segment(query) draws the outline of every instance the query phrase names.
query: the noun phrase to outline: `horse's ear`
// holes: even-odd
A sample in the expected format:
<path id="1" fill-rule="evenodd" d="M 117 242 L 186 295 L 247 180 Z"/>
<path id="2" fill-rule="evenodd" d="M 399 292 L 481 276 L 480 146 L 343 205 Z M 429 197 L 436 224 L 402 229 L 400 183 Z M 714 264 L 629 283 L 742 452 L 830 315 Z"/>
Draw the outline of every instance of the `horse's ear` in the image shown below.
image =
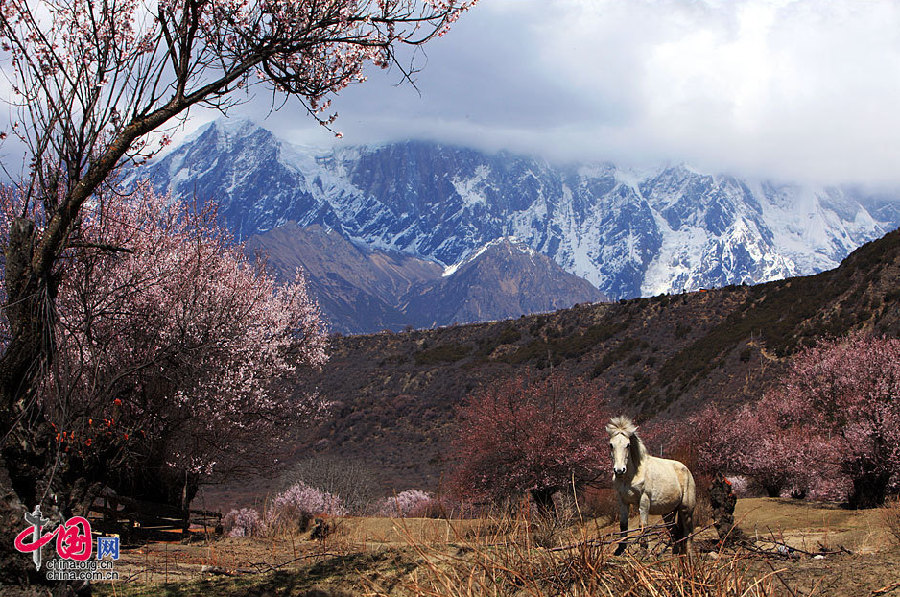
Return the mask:
<path id="1" fill-rule="evenodd" d="M 607 433 L 611 436 L 615 435 L 617 433 L 617 429 L 612 423 L 608 423 L 605 428 Z"/>

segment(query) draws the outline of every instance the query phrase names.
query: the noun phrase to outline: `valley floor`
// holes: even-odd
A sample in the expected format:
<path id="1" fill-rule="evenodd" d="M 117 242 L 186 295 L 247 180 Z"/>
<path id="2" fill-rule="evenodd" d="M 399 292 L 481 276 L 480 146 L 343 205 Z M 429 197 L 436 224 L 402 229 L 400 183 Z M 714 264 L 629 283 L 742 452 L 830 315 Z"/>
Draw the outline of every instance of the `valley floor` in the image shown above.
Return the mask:
<path id="1" fill-rule="evenodd" d="M 623 557 L 612 557 L 612 544 L 597 544 L 595 549 L 549 549 L 535 546 L 539 530 L 525 528 L 511 520 L 463 520 L 352 518 L 339 520 L 337 531 L 325 541 L 312 541 L 305 535 L 264 538 L 229 538 L 184 544 L 160 542 L 127 548 L 117 566 L 120 581 L 96 585 L 98 595 L 154 595 L 195 596 L 282 595 L 317 597 L 356 595 L 481 595 L 536 595 L 550 593 L 565 595 L 606 595 L 608 590 L 630 582 L 635 595 L 676 594 L 689 584 L 696 595 L 822 595 L 900 596 L 900 547 L 885 529 L 880 510 L 846 511 L 833 506 L 780 499 L 758 498 L 740 500 L 736 516 L 742 529 L 766 547 L 773 540 L 808 552 L 829 551 L 821 560 L 801 553 L 798 557 L 761 557 L 743 553 L 697 554 L 687 573 L 674 564 L 669 552 L 651 542 L 649 550 L 632 545 Z M 615 528 L 591 520 L 574 526 L 558 539 L 563 547 L 604 536 Z M 712 545 L 715 535 L 711 528 L 698 536 L 695 546 Z M 591 576 L 584 564 L 599 566 L 600 574 Z M 582 584 L 590 576 L 593 589 Z"/>

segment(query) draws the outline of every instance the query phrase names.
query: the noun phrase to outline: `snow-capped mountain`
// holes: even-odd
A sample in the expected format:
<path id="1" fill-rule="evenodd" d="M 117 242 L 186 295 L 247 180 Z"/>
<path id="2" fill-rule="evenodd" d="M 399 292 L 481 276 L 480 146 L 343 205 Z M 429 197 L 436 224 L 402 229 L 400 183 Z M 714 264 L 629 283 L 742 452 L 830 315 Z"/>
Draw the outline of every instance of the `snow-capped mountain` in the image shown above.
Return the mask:
<path id="1" fill-rule="evenodd" d="M 900 211 L 894 197 L 870 196 L 854 187 L 828 187 L 756 181 L 698 172 L 686 166 L 662 167 L 641 173 L 608 164 L 557 166 L 537 158 L 500 153 L 496 154 L 420 141 L 316 151 L 291 145 L 247 121 L 220 121 L 207 126 L 146 171 L 157 188 L 170 189 L 176 196 L 218 200 L 228 225 L 242 238 L 294 221 L 300 226 L 320 225 L 336 231 L 359 247 L 399 252 L 453 267 L 492 241 L 511 236 L 559 264 L 564 270 L 585 278 L 612 299 L 742 283 L 753 283 L 834 268 L 851 250 L 900 225 Z"/>

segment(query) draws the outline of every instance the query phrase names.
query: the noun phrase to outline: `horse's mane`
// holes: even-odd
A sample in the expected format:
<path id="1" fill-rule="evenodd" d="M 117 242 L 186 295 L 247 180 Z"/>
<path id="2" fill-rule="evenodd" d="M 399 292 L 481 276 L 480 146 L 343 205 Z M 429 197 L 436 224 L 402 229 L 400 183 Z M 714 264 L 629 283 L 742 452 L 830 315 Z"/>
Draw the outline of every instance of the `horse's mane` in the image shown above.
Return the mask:
<path id="1" fill-rule="evenodd" d="M 646 458 L 649 454 L 645 446 L 637 433 L 638 428 L 630 417 L 623 416 L 619 416 L 610 420 L 605 429 L 611 437 L 621 433 L 628 437 L 630 441 L 629 446 L 632 460 L 636 466 Z"/>
<path id="2" fill-rule="evenodd" d="M 637 431 L 637 427 L 629 417 L 623 416 L 619 416 L 610 420 L 606 427 L 606 430 L 611 437 L 619 433 L 625 434 L 629 438 L 633 436 Z"/>

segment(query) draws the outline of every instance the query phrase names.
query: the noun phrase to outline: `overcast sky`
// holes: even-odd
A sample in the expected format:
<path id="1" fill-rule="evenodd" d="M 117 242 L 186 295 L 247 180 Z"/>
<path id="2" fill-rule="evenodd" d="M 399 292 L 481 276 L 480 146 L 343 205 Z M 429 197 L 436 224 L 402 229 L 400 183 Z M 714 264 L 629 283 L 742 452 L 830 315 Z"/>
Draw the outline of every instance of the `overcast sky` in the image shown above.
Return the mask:
<path id="1" fill-rule="evenodd" d="M 505 149 L 569 161 L 609 160 L 633 166 L 654 166 L 662 162 L 686 162 L 702 170 L 791 180 L 900 183 L 900 0 L 482 0 L 444 37 L 429 44 L 419 60 L 425 67 L 417 78 L 420 95 L 409 85 L 396 86 L 398 73 L 369 69 L 369 81 L 344 90 L 333 106 L 341 114 L 334 127 L 344 133 L 344 143 L 354 144 L 411 138 L 429 138 L 492 150 Z M 232 112 L 233 116 L 248 116 L 293 142 L 329 146 L 335 139 L 292 104 L 267 117 L 268 104 L 262 97 Z M 217 115 L 195 112 L 186 133 Z"/>
<path id="2" fill-rule="evenodd" d="M 409 85 L 396 87 L 397 75 L 372 69 L 369 82 L 344 91 L 334 104 L 340 115 L 336 125 L 348 143 L 424 137 L 487 148 L 542 154 L 552 159 L 613 160 L 639 166 L 666 161 L 687 162 L 701 169 L 792 179 L 827 181 L 900 181 L 900 1 L 858 0 L 482 0 L 450 33 L 427 47 L 425 69 L 417 76 L 421 97 Z M 261 123 L 293 140 L 318 145 L 331 143 L 329 135 L 289 106 Z M 266 115 L 264 103 L 245 106 L 242 111 L 260 121 Z"/>

